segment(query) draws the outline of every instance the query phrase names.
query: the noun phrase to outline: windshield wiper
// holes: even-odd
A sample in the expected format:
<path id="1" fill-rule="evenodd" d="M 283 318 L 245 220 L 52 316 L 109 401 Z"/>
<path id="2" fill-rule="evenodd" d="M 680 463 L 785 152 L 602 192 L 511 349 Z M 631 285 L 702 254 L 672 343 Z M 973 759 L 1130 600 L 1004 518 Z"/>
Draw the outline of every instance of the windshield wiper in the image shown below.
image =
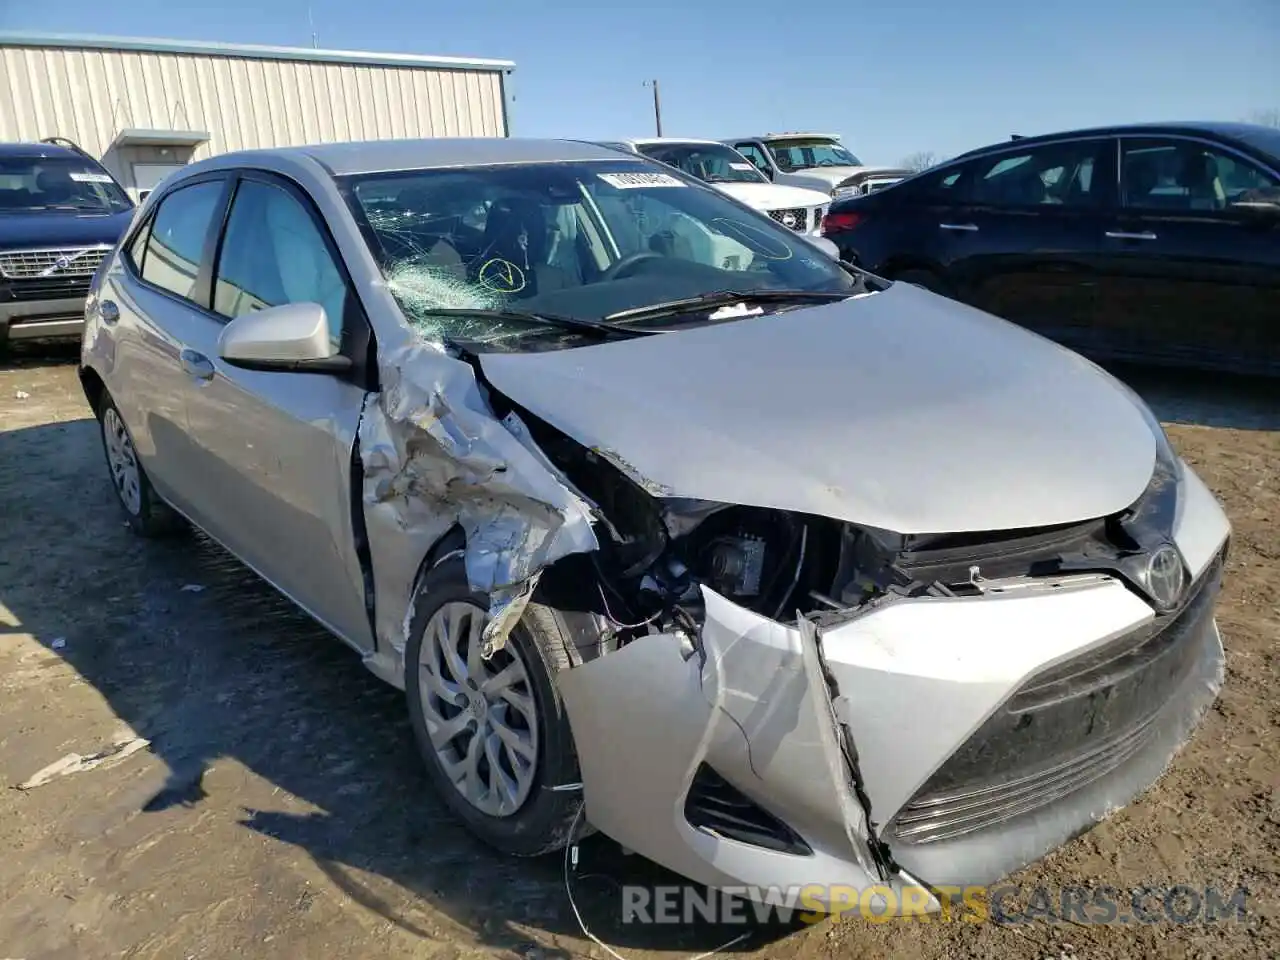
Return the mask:
<path id="1" fill-rule="evenodd" d="M 442 308 L 422 311 L 425 317 L 484 318 L 526 323 L 575 331 L 601 339 L 620 336 L 628 337 L 643 336 L 644 332 L 622 329 L 608 323 L 565 316 L 526 312 L 477 308 Z"/>
<path id="2" fill-rule="evenodd" d="M 858 291 L 820 291 L 767 289 L 754 291 L 717 291 L 696 296 L 632 308 L 610 314 L 603 318 L 607 322 L 650 319 L 683 313 L 695 312 L 735 304 L 829 302 L 847 299 L 855 295 Z"/>

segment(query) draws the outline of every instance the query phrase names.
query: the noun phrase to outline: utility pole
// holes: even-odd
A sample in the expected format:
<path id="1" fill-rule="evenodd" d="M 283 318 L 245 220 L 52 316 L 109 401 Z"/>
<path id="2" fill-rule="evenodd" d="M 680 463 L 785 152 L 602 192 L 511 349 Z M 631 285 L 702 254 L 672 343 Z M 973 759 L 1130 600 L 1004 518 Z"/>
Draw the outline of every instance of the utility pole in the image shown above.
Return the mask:
<path id="1" fill-rule="evenodd" d="M 644 86 L 652 86 L 653 90 L 654 113 L 656 130 L 656 137 L 662 137 L 662 128 L 660 106 L 659 83 L 657 79 L 645 82 Z"/>
<path id="2" fill-rule="evenodd" d="M 318 40 L 312 12 L 312 8 L 308 5 L 308 19 L 311 30 L 311 39 L 313 49 L 318 47 Z"/>

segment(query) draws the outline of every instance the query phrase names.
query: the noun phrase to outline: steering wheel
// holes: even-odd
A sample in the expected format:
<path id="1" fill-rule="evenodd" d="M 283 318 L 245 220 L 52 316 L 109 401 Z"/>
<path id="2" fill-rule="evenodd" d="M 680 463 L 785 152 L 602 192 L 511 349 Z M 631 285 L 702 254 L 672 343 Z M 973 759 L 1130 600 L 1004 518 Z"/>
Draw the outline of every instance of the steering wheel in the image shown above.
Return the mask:
<path id="1" fill-rule="evenodd" d="M 656 259 L 663 259 L 663 255 L 649 251 L 640 251 L 623 257 L 606 269 L 600 277 L 600 282 L 616 280 L 625 273 L 629 274 L 634 266 L 645 261 Z"/>

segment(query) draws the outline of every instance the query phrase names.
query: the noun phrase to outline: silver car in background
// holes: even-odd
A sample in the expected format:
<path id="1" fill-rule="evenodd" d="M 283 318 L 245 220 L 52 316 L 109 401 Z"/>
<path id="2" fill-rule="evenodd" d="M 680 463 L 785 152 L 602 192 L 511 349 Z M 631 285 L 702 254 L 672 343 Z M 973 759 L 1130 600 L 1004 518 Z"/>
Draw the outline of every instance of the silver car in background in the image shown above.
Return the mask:
<path id="1" fill-rule="evenodd" d="M 1089 362 L 1021 328 L 906 284 L 891 284 L 830 260 L 803 238 L 669 167 L 579 142 L 450 139 L 318 146 L 224 155 L 190 166 L 157 189 L 93 282 L 80 375 L 101 426 L 109 471 L 129 523 L 146 536 L 199 526 L 358 652 L 372 672 L 403 689 L 430 779 L 462 823 L 501 851 L 530 856 L 561 848 L 588 824 L 683 875 L 713 886 L 919 887 L 934 909 L 947 886 L 989 882 L 1041 856 L 1136 796 L 1159 776 L 1219 691 L 1224 655 L 1213 613 L 1230 528 L 1220 507 L 1137 396 Z"/>

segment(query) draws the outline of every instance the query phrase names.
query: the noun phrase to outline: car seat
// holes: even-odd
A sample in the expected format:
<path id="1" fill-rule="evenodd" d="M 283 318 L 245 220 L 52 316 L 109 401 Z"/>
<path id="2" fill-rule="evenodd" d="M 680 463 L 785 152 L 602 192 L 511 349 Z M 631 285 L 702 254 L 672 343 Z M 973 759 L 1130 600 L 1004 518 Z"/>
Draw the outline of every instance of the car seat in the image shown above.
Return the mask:
<path id="1" fill-rule="evenodd" d="M 1151 159 L 1144 157 L 1135 157 L 1126 162 L 1124 172 L 1125 205 L 1151 207 L 1156 200 L 1151 195 L 1158 182 L 1159 175 L 1155 162 Z"/>
<path id="2" fill-rule="evenodd" d="M 1211 155 L 1199 149 L 1194 148 L 1182 154 L 1182 181 L 1188 190 L 1191 210 L 1220 210 L 1226 207 L 1226 194 L 1218 175 L 1217 162 Z"/>
<path id="3" fill-rule="evenodd" d="M 509 197 L 495 200 L 488 213 L 480 254 L 473 261 L 468 272 L 474 282 L 484 282 L 483 272 L 495 261 L 510 263 L 518 270 L 519 288 L 497 291 L 521 298 L 532 296 L 538 293 L 573 285 L 567 272 L 549 263 L 550 230 L 543 206 L 531 199 Z"/>
<path id="4" fill-rule="evenodd" d="M 48 170 L 43 170 L 36 176 L 36 185 L 40 192 L 40 200 L 47 205 L 65 204 L 72 200 L 76 192 L 75 186 L 68 175 L 64 172 L 59 172 Z"/>

